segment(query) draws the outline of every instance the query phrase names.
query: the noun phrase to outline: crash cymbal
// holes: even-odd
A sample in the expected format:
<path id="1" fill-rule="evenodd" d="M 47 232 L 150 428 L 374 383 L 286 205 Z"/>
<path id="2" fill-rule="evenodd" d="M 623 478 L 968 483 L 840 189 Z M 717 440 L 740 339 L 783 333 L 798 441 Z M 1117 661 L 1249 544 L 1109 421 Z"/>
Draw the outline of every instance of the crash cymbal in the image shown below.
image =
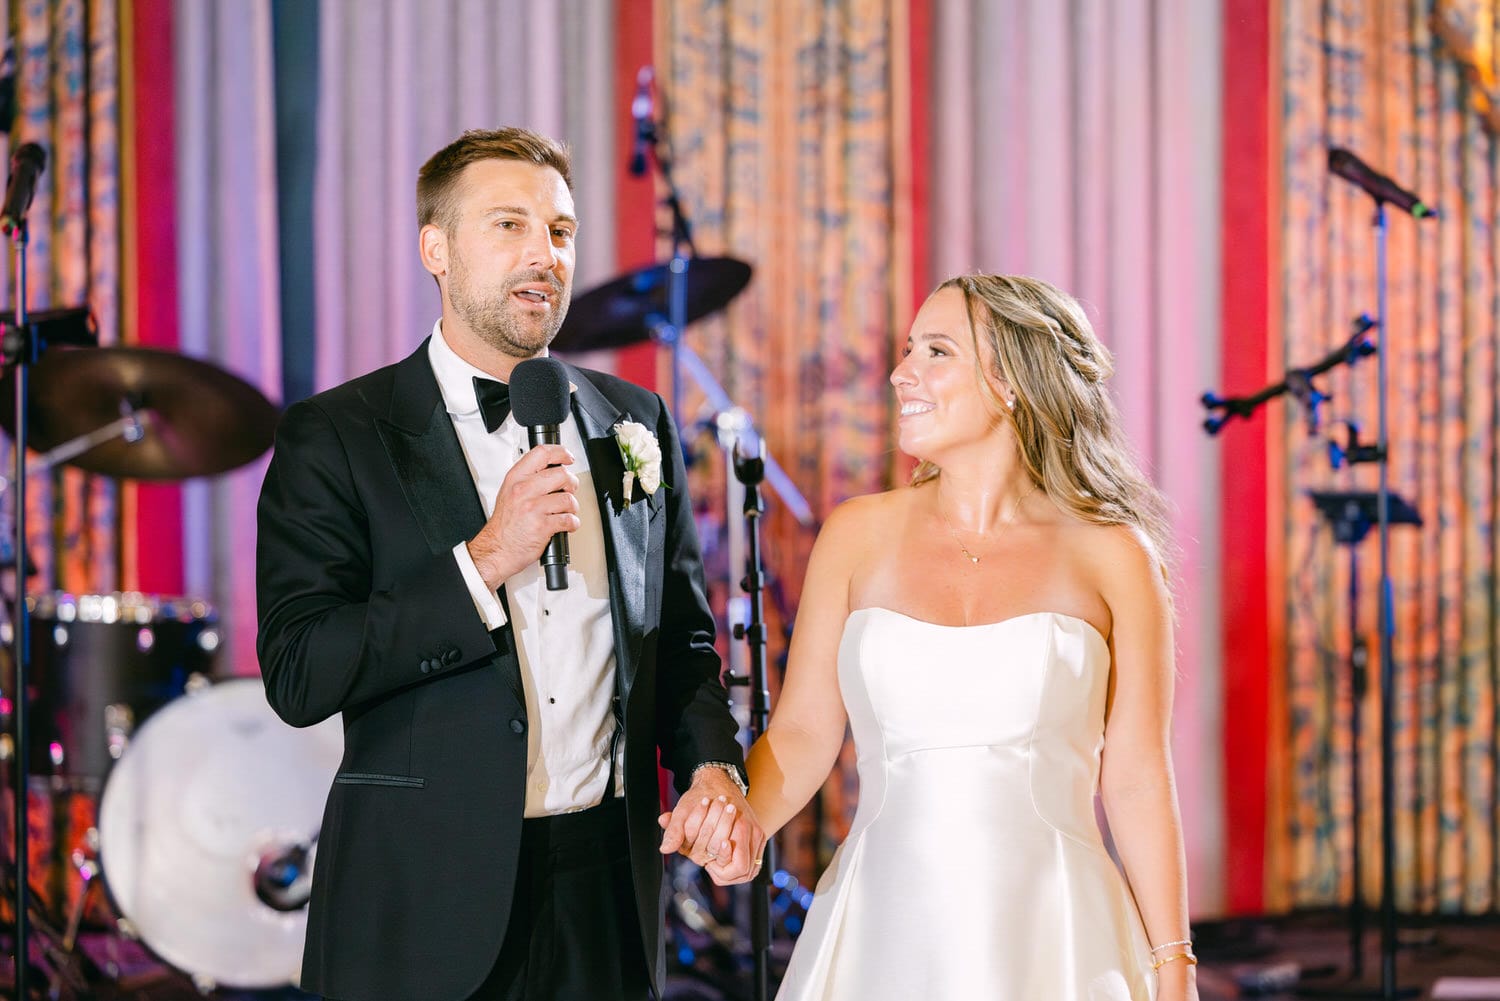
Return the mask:
<path id="1" fill-rule="evenodd" d="M 581 351 L 622 347 L 649 339 L 653 329 L 667 318 L 668 265 L 664 263 L 629 272 L 574 298 L 552 347 L 562 351 Z M 687 274 L 687 323 L 691 323 L 724 308 L 749 282 L 752 272 L 750 265 L 730 257 L 690 259 Z"/>
<path id="2" fill-rule="evenodd" d="M 167 351 L 136 347 L 49 349 L 31 370 L 27 445 L 36 452 L 46 452 L 112 424 L 133 411 L 140 416 L 141 438 L 133 442 L 117 437 L 66 460 L 67 464 L 106 475 L 143 480 L 170 480 L 221 473 L 249 462 L 270 448 L 279 411 L 256 387 L 212 364 Z M 14 433 L 14 383 L 8 376 L 0 396 L 0 426 Z"/>

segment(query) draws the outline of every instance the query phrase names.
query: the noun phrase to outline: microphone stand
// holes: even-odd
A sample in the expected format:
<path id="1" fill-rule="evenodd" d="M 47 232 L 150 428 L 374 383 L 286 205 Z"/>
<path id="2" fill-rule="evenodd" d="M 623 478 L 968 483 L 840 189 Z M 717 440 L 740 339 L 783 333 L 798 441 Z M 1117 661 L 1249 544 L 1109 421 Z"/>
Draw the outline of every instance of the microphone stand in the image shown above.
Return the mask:
<path id="1" fill-rule="evenodd" d="M 1388 429 L 1389 387 L 1388 270 L 1386 200 L 1374 194 L 1375 262 L 1378 319 L 1385 344 L 1377 354 L 1377 437 L 1373 446 L 1365 446 L 1365 460 L 1378 463 L 1379 477 L 1375 497 L 1379 560 L 1379 645 L 1380 741 L 1379 746 L 1381 815 L 1380 820 L 1381 880 L 1380 915 L 1380 972 L 1378 989 L 1356 984 L 1340 988 L 1299 991 L 1306 997 L 1378 998 L 1383 1001 L 1419 996 L 1420 989 L 1398 985 L 1396 962 L 1398 943 L 1395 895 L 1395 782 L 1394 721 L 1395 686 L 1393 588 L 1390 570 L 1390 533 L 1394 501 L 1389 480 L 1389 442 Z M 1355 873 L 1354 894 L 1360 894 L 1359 873 Z"/>
<path id="2" fill-rule="evenodd" d="M 1395 895 L 1395 825 L 1394 712 L 1395 690 L 1393 593 L 1390 564 L 1391 493 L 1389 479 L 1389 443 L 1388 430 L 1389 388 L 1388 271 L 1386 202 L 1376 197 L 1372 224 L 1375 229 L 1377 308 L 1386 348 L 1377 353 L 1377 440 L 1378 468 L 1377 509 L 1379 568 L 1380 715 L 1381 829 L 1381 874 L 1380 999 L 1392 1001 L 1399 997 L 1414 997 L 1420 992 L 1415 988 L 1397 987 L 1396 952 L 1398 946 Z"/>
<path id="3" fill-rule="evenodd" d="M 730 685 L 748 685 L 750 696 L 750 736 L 752 744 L 765 732 L 770 712 L 770 699 L 766 667 L 766 629 L 762 598 L 764 578 L 760 544 L 760 522 L 765 508 L 760 491 L 765 469 L 758 436 L 754 436 L 752 453 L 742 450 L 743 438 L 735 443 L 733 454 L 734 473 L 745 492 L 743 511 L 747 531 L 746 574 L 740 585 L 749 598 L 747 620 L 734 626 L 734 637 L 745 640 L 749 649 L 749 670 L 746 676 L 730 678 Z M 769 962 L 772 932 L 769 895 L 771 886 L 770 875 L 776 867 L 774 839 L 768 838 L 763 851 L 762 863 L 752 879 L 750 896 L 753 973 L 753 1001 L 765 1001 L 769 996 Z"/>
<path id="4" fill-rule="evenodd" d="M 13 707 L 15 780 L 12 801 L 15 888 L 14 911 L 14 935 L 15 997 L 20 1001 L 27 999 L 27 970 L 29 962 L 29 830 L 29 717 L 30 615 L 25 598 L 27 574 L 26 513 L 27 464 L 26 459 L 29 372 L 41 349 L 28 321 L 26 252 L 29 241 L 28 225 L 23 217 L 10 233 L 15 249 L 15 300 L 13 321 L 0 343 L 6 363 L 15 368 L 14 509 L 16 597 L 12 638 L 14 669 Z"/>

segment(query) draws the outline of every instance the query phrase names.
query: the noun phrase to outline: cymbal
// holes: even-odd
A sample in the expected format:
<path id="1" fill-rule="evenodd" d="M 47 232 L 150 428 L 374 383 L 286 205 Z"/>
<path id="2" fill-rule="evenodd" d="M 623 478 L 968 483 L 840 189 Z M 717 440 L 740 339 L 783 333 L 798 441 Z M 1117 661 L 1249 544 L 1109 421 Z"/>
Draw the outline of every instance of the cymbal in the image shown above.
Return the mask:
<path id="1" fill-rule="evenodd" d="M 575 298 L 552 346 L 561 351 L 581 351 L 622 347 L 650 339 L 653 329 L 668 317 L 668 264 L 661 263 L 624 274 Z M 724 308 L 751 281 L 751 265 L 733 258 L 690 258 L 687 273 L 687 323 L 691 323 Z"/>
<path id="2" fill-rule="evenodd" d="M 140 418 L 142 437 L 133 443 L 116 437 L 65 461 L 70 465 L 110 476 L 147 480 L 170 480 L 217 474 L 248 463 L 266 451 L 272 443 L 279 410 L 256 387 L 212 364 L 168 351 L 137 347 L 116 346 L 78 349 L 54 348 L 46 351 L 30 372 L 27 446 L 36 452 L 46 452 L 112 424 L 134 411 Z M 0 425 L 14 435 L 14 379 L 8 375 L 0 399 Z"/>

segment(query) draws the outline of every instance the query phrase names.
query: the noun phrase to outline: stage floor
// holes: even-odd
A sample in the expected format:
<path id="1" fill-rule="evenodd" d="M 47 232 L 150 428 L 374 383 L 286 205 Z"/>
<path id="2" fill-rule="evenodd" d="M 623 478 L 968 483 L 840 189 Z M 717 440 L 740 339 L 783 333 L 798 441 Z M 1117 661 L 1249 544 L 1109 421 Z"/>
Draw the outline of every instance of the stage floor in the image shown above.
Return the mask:
<path id="1" fill-rule="evenodd" d="M 1367 923 L 1363 953 L 1365 977 L 1358 983 L 1351 983 L 1348 976 L 1352 955 L 1348 919 L 1345 913 L 1316 913 L 1269 919 L 1199 923 L 1195 928 L 1201 962 L 1198 979 L 1201 1001 L 1223 1001 L 1244 997 L 1277 999 L 1337 996 L 1379 998 L 1379 933 L 1374 914 Z M 1442 977 L 1493 978 L 1494 992 L 1461 996 L 1500 999 L 1500 917 L 1466 919 L 1413 919 L 1401 922 L 1396 957 L 1397 984 L 1420 989 L 1422 999 L 1431 999 L 1433 985 Z M 1283 978 L 1297 985 L 1277 992 L 1271 986 Z M 1257 976 L 1262 980 L 1264 993 L 1253 992 Z M 1333 988 L 1338 994 L 1319 993 L 1319 988 Z M 1369 990 L 1347 993 L 1362 986 Z"/>
<path id="2" fill-rule="evenodd" d="M 1254 996 L 1274 1001 L 1329 996 L 1312 992 L 1312 986 L 1348 988 L 1349 934 L 1344 914 L 1316 913 L 1277 918 L 1199 923 L 1195 929 L 1201 961 L 1199 976 L 1201 1001 L 1218 1001 Z M 1433 999 L 1432 987 L 1441 977 L 1494 978 L 1495 992 L 1460 995 L 1472 999 L 1500 999 L 1500 917 L 1403 921 L 1397 963 L 1399 984 L 1420 989 L 1421 999 Z M 93 979 L 80 992 L 63 991 L 62 998 L 92 998 L 101 1001 L 202 1001 L 205 997 L 219 1001 L 289 1001 L 313 997 L 291 989 L 266 992 L 216 990 L 206 995 L 195 990 L 189 978 L 158 965 L 140 946 L 85 935 L 84 948 L 101 967 L 113 963 L 122 980 Z M 664 1001 L 750 1001 L 746 977 L 707 969 L 701 977 L 681 972 L 671 977 Z M 1254 992 L 1241 988 L 1258 975 L 1271 982 L 1295 972 L 1324 971 L 1329 975 L 1303 981 L 1291 989 Z M 1379 998 L 1378 971 L 1378 933 L 1373 927 L 1366 931 L 1366 992 L 1354 996 Z M 1074 999 L 996 999 L 1000 1001 L 1070 1001 Z M 777 959 L 785 957 L 787 943 L 777 942 Z M 0 993 L 10 997 L 9 984 L 0 983 Z M 978 999 L 934 999 L 928 1001 L 979 1001 Z"/>

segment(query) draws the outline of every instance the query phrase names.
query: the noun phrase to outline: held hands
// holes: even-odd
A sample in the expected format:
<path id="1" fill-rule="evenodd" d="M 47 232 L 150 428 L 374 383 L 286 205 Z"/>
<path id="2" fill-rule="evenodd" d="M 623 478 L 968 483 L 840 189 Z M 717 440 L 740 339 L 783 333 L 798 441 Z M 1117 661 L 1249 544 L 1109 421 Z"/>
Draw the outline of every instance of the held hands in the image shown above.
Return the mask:
<path id="1" fill-rule="evenodd" d="M 572 456 L 562 445 L 546 444 L 531 448 L 508 472 L 498 492 L 493 512 L 483 528 L 467 545 L 479 573 L 489 588 L 496 589 L 517 572 L 539 559 L 550 538 L 558 532 L 574 532 L 580 527 L 579 504 L 576 495 L 580 480 L 565 467 L 575 462 Z"/>
<path id="2" fill-rule="evenodd" d="M 659 817 L 659 824 L 665 831 L 660 848 L 663 855 L 679 852 L 704 868 L 717 885 L 728 885 L 750 881 L 759 871 L 766 835 L 737 788 L 724 771 L 716 767 L 706 767 L 699 770 L 690 789 L 680 798 L 674 810 Z"/>

